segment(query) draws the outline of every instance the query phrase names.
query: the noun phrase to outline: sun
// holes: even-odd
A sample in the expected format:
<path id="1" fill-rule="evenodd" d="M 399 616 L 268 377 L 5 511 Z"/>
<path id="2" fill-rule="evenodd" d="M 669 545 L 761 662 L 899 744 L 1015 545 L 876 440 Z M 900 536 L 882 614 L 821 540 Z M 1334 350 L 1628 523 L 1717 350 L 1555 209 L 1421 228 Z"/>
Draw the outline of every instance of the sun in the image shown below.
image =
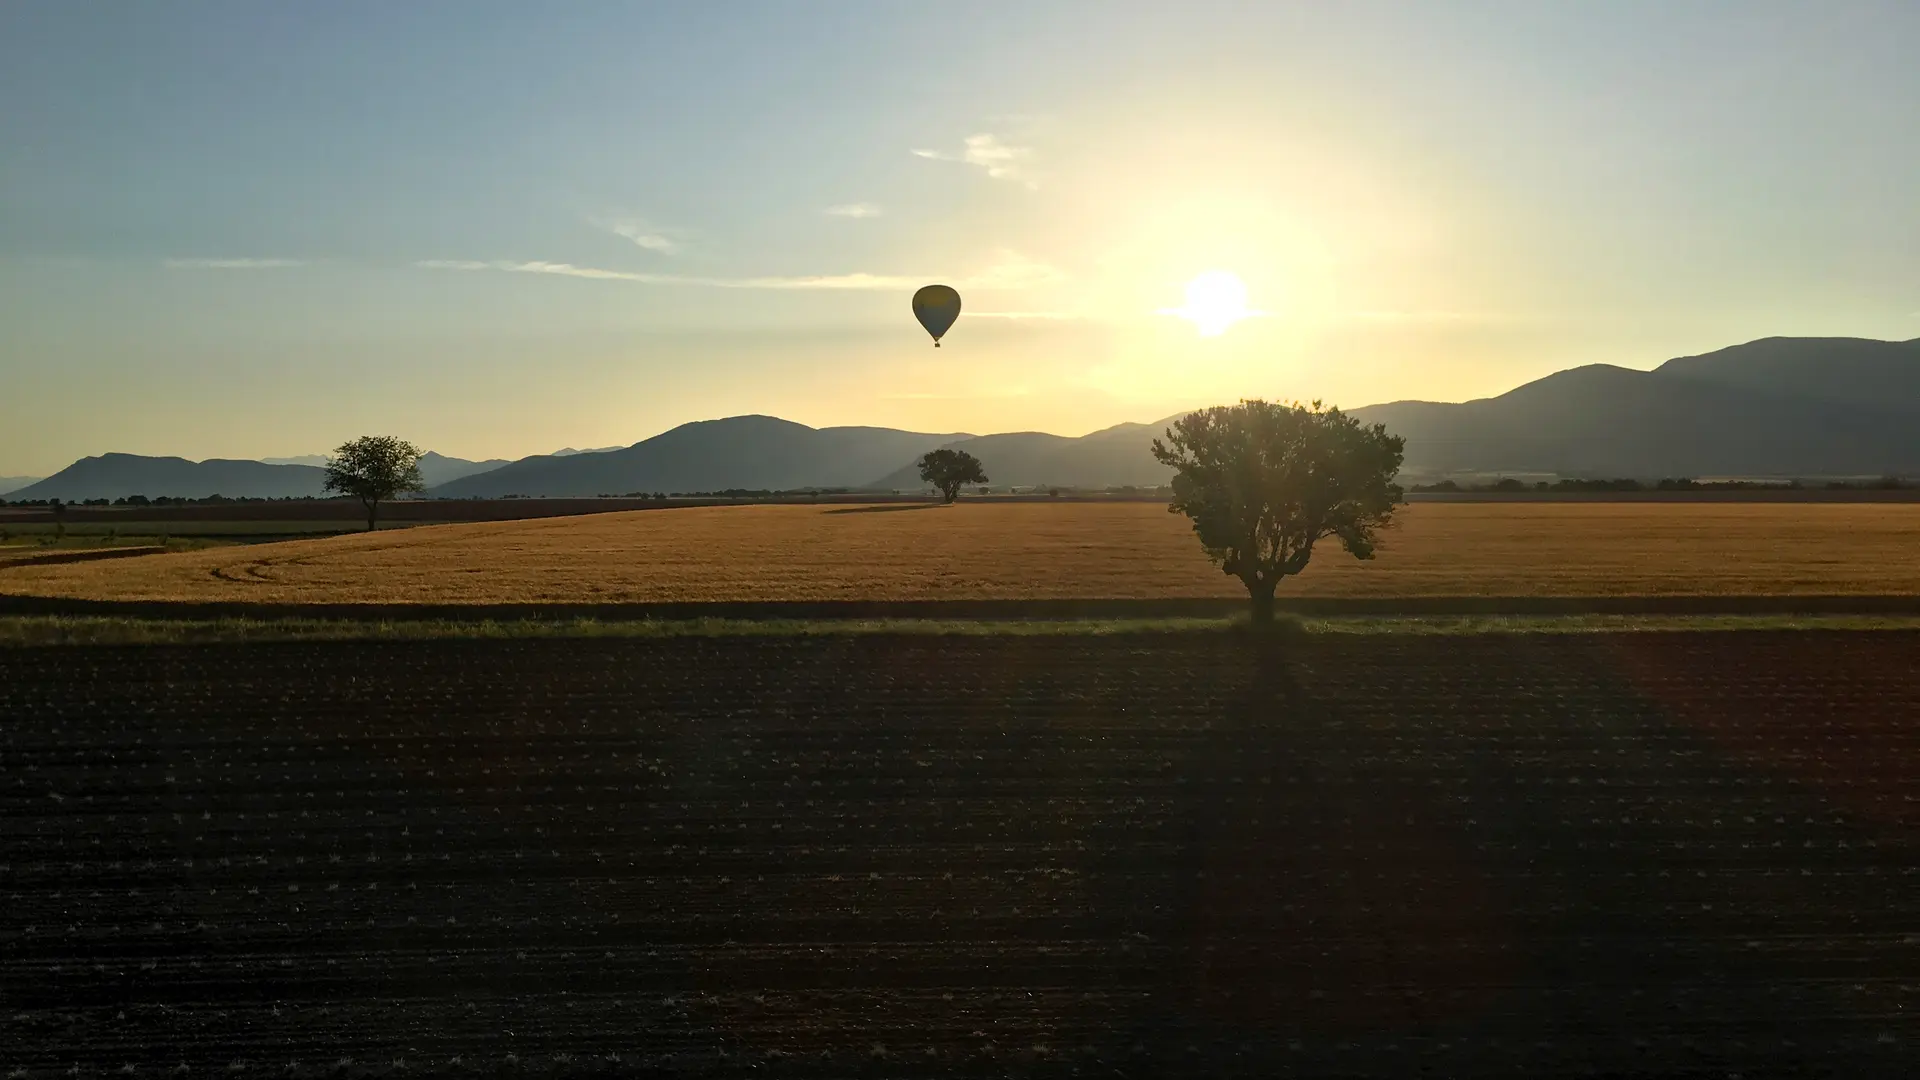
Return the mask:
<path id="1" fill-rule="evenodd" d="M 1246 307 L 1247 293 L 1244 283 L 1233 273 L 1221 270 L 1214 270 L 1200 274 L 1186 285 L 1184 307 L 1166 310 L 1162 313 L 1179 316 L 1193 323 L 1202 337 L 1220 336 L 1236 322 L 1260 314 Z"/>

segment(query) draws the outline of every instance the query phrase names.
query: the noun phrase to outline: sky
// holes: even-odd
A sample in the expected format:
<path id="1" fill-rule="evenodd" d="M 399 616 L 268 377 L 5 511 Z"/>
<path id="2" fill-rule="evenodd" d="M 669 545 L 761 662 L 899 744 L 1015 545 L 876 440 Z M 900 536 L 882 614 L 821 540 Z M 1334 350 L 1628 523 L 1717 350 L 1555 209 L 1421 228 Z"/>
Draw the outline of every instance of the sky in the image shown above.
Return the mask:
<path id="1" fill-rule="evenodd" d="M 758 411 L 814 425 L 872 424 L 928 431 L 1089 430 L 1246 397 L 1342 403 L 1485 397 L 1561 368 L 1597 361 L 1637 367 L 1774 334 L 1920 338 L 1920 4 L 1859 2 L 1513 3 L 893 3 L 231 3 L 20 0 L 0 6 L 0 475 L 41 475 L 102 451 L 241 458 L 311 454 L 371 432 L 472 459 L 631 443 L 686 421 Z M 1244 284 L 1248 316 L 1209 336 L 1181 315 L 1189 281 L 1225 272 Z M 910 315 L 909 297 L 932 281 L 960 289 L 964 314 L 937 351 Z"/>

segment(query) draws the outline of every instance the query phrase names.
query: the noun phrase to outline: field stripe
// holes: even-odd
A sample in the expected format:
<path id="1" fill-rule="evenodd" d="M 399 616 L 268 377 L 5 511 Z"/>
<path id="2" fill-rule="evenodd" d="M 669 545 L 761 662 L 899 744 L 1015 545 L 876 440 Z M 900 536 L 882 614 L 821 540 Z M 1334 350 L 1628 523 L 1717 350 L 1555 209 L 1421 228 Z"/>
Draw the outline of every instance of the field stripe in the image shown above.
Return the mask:
<path id="1" fill-rule="evenodd" d="M 404 603 L 325 604 L 109 600 L 0 594 L 0 615 L 56 615 L 159 619 L 329 619 L 383 621 L 557 620 L 582 619 L 617 621 L 725 619 L 729 620 L 1030 619 L 1229 618 L 1246 613 L 1245 600 L 1203 597 L 1138 599 L 709 601 L 593 604 L 569 603 L 468 604 Z M 1310 617 L 1391 616 L 1560 616 L 1594 615 L 1701 616 L 1920 615 L 1920 595 L 1660 595 L 1656 596 L 1506 596 L 1300 597 L 1276 599 L 1277 612 Z"/>

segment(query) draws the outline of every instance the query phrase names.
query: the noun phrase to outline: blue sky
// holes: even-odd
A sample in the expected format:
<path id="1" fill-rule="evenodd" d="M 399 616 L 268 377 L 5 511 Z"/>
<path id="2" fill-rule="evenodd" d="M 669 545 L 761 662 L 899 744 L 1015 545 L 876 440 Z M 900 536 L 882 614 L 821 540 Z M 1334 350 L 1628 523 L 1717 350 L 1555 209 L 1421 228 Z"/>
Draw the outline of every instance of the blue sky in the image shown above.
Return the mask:
<path id="1" fill-rule="evenodd" d="M 44 472 L 106 450 L 204 457 L 310 454 L 367 431 L 401 434 L 441 452 L 483 458 L 634 441 L 683 421 L 744 412 L 935 430 L 1045 429 L 1070 434 L 1242 396 L 1370 401 L 1480 397 L 1565 366 L 1599 360 L 1636 366 L 1774 333 L 1920 337 L 1920 7 L 1910 3 L 909 4 L 65 3 L 0 6 L 0 475 Z M 1174 316 L 1185 283 L 1211 269 L 1236 273 L 1259 315 L 1209 338 Z M 912 288 L 939 279 L 961 287 L 967 313 L 937 353 L 908 316 Z"/>

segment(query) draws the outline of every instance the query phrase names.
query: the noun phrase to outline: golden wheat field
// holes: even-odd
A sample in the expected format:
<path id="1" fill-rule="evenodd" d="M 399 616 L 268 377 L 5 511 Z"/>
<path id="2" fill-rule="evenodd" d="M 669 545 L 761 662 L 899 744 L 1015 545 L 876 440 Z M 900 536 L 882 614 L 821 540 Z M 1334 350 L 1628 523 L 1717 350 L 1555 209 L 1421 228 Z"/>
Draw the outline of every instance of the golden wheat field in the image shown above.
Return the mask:
<path id="1" fill-rule="evenodd" d="M 111 600 L 246 601 L 269 603 L 595 603 L 732 600 L 849 600 L 1148 598 L 1245 595 L 1204 558 L 1184 519 L 1148 503 L 963 503 L 952 507 L 771 505 L 694 508 L 453 525 L 93 562 L 0 568 L 0 593 Z M 1362 563 L 1327 543 L 1304 575 L 1283 585 L 1282 595 L 1351 596 L 1798 594 L 1920 594 L 1920 504 L 1426 504 L 1404 507 L 1373 561 Z"/>

